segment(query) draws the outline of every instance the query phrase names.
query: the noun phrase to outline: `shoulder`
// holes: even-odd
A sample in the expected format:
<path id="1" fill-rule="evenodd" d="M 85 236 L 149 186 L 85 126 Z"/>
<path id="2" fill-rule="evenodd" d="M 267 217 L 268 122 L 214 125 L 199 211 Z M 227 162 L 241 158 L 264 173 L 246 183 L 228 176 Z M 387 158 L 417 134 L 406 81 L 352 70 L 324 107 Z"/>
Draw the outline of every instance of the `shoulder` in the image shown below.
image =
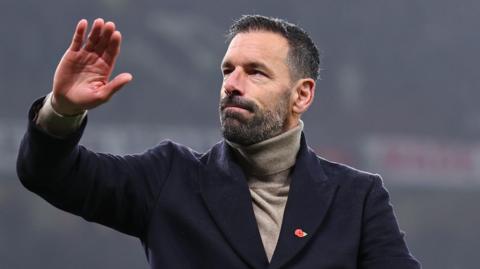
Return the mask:
<path id="1" fill-rule="evenodd" d="M 141 155 L 145 156 L 149 156 L 155 158 L 167 158 L 173 161 L 198 161 L 202 154 L 197 152 L 191 148 L 168 139 L 162 141 L 154 147 L 149 149 Z"/>
<path id="2" fill-rule="evenodd" d="M 382 177 L 378 174 L 358 169 L 348 165 L 327 160 L 324 158 L 316 156 L 317 162 L 322 168 L 327 182 L 338 187 L 337 192 L 337 200 L 344 204 L 349 205 L 353 208 L 358 207 L 360 204 L 362 209 L 376 210 L 376 208 L 382 208 L 389 205 L 390 198 L 388 190 L 384 185 Z"/>
<path id="3" fill-rule="evenodd" d="M 356 188 L 365 189 L 370 189 L 376 186 L 383 186 L 383 180 L 379 174 L 366 171 L 356 168 L 346 164 L 332 161 L 318 155 L 314 155 L 316 156 L 316 162 L 321 168 L 324 172 L 327 180 L 332 181 L 341 186 L 348 186 Z"/>

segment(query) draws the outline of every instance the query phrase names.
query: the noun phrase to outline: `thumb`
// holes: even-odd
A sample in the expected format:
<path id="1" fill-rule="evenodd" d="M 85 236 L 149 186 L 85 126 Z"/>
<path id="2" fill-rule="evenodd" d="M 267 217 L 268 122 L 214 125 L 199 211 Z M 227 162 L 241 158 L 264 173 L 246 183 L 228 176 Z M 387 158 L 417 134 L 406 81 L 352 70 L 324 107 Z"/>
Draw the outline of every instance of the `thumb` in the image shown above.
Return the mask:
<path id="1" fill-rule="evenodd" d="M 105 96 L 107 100 L 114 94 L 133 79 L 133 76 L 129 73 L 122 73 L 118 75 L 104 86 L 104 92 L 106 96 Z"/>

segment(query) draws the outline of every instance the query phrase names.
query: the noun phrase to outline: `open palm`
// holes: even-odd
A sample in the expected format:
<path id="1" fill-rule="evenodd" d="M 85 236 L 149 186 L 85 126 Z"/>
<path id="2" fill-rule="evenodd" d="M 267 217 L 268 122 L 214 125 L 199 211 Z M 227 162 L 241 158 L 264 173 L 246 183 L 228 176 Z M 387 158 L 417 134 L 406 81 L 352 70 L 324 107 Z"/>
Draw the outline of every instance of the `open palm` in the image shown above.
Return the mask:
<path id="1" fill-rule="evenodd" d="M 115 61 L 120 52 L 121 36 L 120 32 L 115 30 L 115 25 L 111 22 L 104 23 L 103 19 L 96 19 L 86 41 L 84 41 L 88 23 L 85 19 L 78 22 L 71 45 L 67 50 L 61 60 L 56 70 L 53 83 L 53 93 L 52 104 L 55 110 L 60 113 L 66 115 L 73 115 L 81 113 L 85 110 L 94 108 L 108 101 L 113 94 L 123 86 L 133 79 L 130 73 L 121 73 L 109 82 L 109 79 L 115 64 Z"/>

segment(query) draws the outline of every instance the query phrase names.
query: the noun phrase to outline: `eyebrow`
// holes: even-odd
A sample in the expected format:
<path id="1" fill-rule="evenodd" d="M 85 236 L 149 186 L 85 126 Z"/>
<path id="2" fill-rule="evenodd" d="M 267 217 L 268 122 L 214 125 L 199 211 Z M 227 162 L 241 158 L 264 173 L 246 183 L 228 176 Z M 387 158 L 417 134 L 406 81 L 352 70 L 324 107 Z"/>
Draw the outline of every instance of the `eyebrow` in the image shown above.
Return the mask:
<path id="1" fill-rule="evenodd" d="M 248 63 L 246 66 L 251 69 L 258 69 L 256 68 L 262 69 L 268 71 L 270 71 L 270 68 L 265 64 L 261 62 L 250 62 L 252 63 Z"/>
<path id="2" fill-rule="evenodd" d="M 234 65 L 230 63 L 232 62 L 226 61 L 224 62 L 222 62 L 221 65 L 221 69 L 226 68 L 232 67 Z"/>

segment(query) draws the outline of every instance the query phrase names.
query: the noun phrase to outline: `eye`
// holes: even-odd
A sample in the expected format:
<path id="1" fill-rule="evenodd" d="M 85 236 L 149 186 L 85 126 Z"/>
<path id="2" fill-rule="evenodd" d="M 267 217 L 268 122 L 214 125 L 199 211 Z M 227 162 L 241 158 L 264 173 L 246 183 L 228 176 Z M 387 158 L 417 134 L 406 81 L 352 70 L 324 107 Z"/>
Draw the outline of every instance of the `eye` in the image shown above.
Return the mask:
<path id="1" fill-rule="evenodd" d="M 233 71 L 233 69 L 227 68 L 223 69 L 222 68 L 222 73 L 224 77 L 225 77 L 232 73 Z"/>
<path id="2" fill-rule="evenodd" d="M 262 71 L 258 69 L 254 69 L 249 72 L 251 74 L 249 75 L 260 76 L 267 77 L 266 73 L 265 73 Z"/>
<path id="3" fill-rule="evenodd" d="M 225 74 L 229 74 L 232 73 L 234 68 L 226 66 L 222 68 L 222 72 L 225 76 Z"/>

